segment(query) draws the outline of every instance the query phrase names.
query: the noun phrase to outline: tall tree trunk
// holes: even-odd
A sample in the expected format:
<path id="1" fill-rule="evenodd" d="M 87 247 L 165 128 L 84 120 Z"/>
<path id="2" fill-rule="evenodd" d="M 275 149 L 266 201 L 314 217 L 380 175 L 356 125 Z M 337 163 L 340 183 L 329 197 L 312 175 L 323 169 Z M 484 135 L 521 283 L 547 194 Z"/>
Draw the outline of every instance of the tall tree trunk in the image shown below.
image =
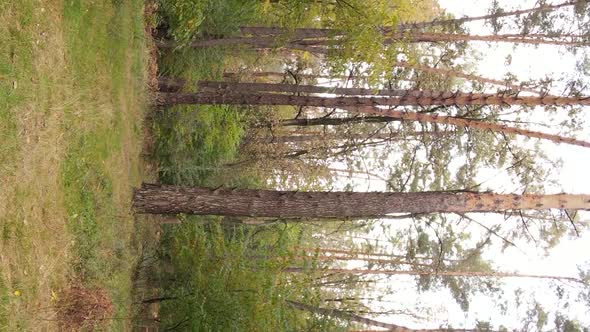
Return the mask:
<path id="1" fill-rule="evenodd" d="M 405 96 L 408 90 L 400 89 L 378 89 L 356 88 L 348 88 L 332 87 L 312 85 L 301 85 L 277 83 L 248 83 L 220 82 L 202 81 L 197 84 L 202 89 L 211 90 L 220 93 L 224 93 L 221 91 L 244 92 L 267 92 L 290 93 L 330 94 L 356 96 Z M 429 92 L 432 94 L 441 93 L 439 92 Z"/>
<path id="2" fill-rule="evenodd" d="M 522 278 L 547 279 L 565 281 L 571 281 L 579 283 L 583 283 L 582 280 L 572 277 L 560 276 L 524 274 L 505 272 L 489 272 L 467 271 L 438 271 L 402 270 L 383 270 L 361 269 L 326 268 L 324 269 L 318 269 L 322 272 L 332 273 L 353 274 L 367 275 L 371 274 L 384 275 L 407 275 L 420 276 L 424 275 L 431 276 L 440 276 L 463 277 L 471 278 L 475 277 L 496 278 Z M 283 269 L 284 272 L 299 273 L 309 273 L 308 269 L 297 267 L 290 267 Z"/>
<path id="3" fill-rule="evenodd" d="M 243 73 L 231 72 L 226 72 L 222 75 L 226 78 L 233 79 L 239 78 L 241 76 L 247 77 L 268 78 L 282 79 L 291 76 L 288 72 L 255 72 L 251 73 L 247 72 Z M 311 74 L 293 73 L 298 78 L 313 80 L 321 79 L 332 80 L 344 80 L 348 79 L 353 80 L 366 80 L 370 77 L 366 76 L 344 75 L 321 75 Z"/>
<path id="4" fill-rule="evenodd" d="M 468 127 L 548 140 L 558 143 L 562 143 L 586 147 L 590 147 L 590 142 L 549 134 L 482 121 L 430 114 L 382 109 L 374 106 L 427 106 L 442 105 L 446 106 L 487 105 L 524 105 L 528 106 L 551 105 L 559 106 L 574 105 L 590 105 L 590 97 L 566 97 L 544 96 L 535 97 L 523 96 L 508 96 L 501 94 L 476 94 L 443 92 L 443 93 L 423 91 L 408 90 L 405 96 L 399 97 L 330 97 L 286 95 L 282 94 L 243 94 L 223 93 L 219 94 L 199 93 L 158 93 L 158 103 L 163 106 L 169 106 L 177 104 L 229 104 L 252 105 L 277 105 L 339 107 L 347 110 L 405 120 L 447 124 L 459 127 Z M 323 120 L 325 124 L 329 120 Z"/>
<path id="5" fill-rule="evenodd" d="M 243 105 L 310 106 L 336 108 L 341 107 L 347 108 L 365 106 L 434 106 L 438 105 L 447 106 L 490 105 L 506 106 L 511 105 L 540 106 L 561 106 L 576 105 L 585 106 L 590 105 L 590 98 L 585 96 L 577 97 L 535 96 L 518 96 L 502 94 L 465 93 L 457 92 L 434 92 L 414 90 L 406 90 L 405 95 L 400 97 L 352 97 L 348 96 L 342 97 L 303 96 L 266 93 L 251 93 L 245 94 L 228 92 L 224 93 L 158 93 L 156 102 L 162 106 L 171 106 L 179 104 L 222 104 Z"/>
<path id="6" fill-rule="evenodd" d="M 554 142 L 590 148 L 590 142 L 567 137 L 523 129 L 485 121 L 467 119 L 448 116 L 440 116 L 435 114 L 431 114 L 390 110 L 373 107 L 360 107 L 358 108 L 347 108 L 348 110 L 361 112 L 366 114 L 377 115 L 382 114 L 389 118 L 396 118 L 408 121 L 414 121 L 452 125 L 457 127 L 466 128 L 473 128 L 483 130 L 487 130 L 495 132 L 499 132 L 510 135 L 517 135 L 546 140 Z"/>
<path id="7" fill-rule="evenodd" d="M 427 22 L 409 23 L 398 25 L 397 30 L 410 30 L 428 28 L 426 27 L 440 26 L 459 25 L 464 23 L 485 20 L 495 19 L 512 16 L 519 16 L 530 13 L 536 13 L 549 12 L 561 8 L 574 5 L 580 2 L 580 0 L 569 0 L 561 3 L 553 4 L 543 4 L 531 8 L 525 9 L 491 13 L 486 15 L 459 18 L 453 19 L 435 20 Z"/>
<path id="8" fill-rule="evenodd" d="M 352 321 L 370 326 L 385 328 L 389 331 L 409 332 L 414 330 L 392 324 L 381 322 L 367 318 L 351 313 L 335 309 L 321 308 L 289 300 L 285 301 L 293 307 L 300 310 L 311 312 L 317 314 L 333 317 L 347 321 Z"/>
<path id="9" fill-rule="evenodd" d="M 410 43 L 437 42 L 449 43 L 450 42 L 467 42 L 472 41 L 495 42 L 541 45 L 578 46 L 587 46 L 588 42 L 583 39 L 566 36 L 544 36 L 530 37 L 524 36 L 516 37 L 512 34 L 508 35 L 478 35 L 443 33 L 424 32 L 394 32 L 386 37 L 383 41 L 385 45 L 401 42 Z M 311 53 L 321 54 L 325 54 L 331 49 L 337 49 L 345 42 L 345 38 L 296 39 L 285 41 L 280 40 L 276 37 L 230 37 L 232 38 L 209 39 L 194 40 L 189 45 L 190 47 L 199 48 L 242 45 L 258 49 L 285 48 L 295 50 L 307 51 Z M 167 40 L 158 40 L 154 42 L 161 49 L 174 48 L 179 46 L 176 42 Z"/>
<path id="10" fill-rule="evenodd" d="M 335 126 L 348 124 L 361 123 L 380 123 L 400 121 L 403 120 L 399 118 L 380 116 L 352 116 L 354 117 L 334 118 L 329 117 L 313 118 L 306 118 L 290 119 L 280 120 L 278 124 L 282 126 L 299 126 L 303 127 L 310 126 L 329 126 L 327 125 Z"/>
<path id="11" fill-rule="evenodd" d="M 336 255 L 314 255 L 312 252 L 307 255 L 293 256 L 269 256 L 253 257 L 267 260 L 272 259 L 287 261 L 287 259 L 300 260 L 315 260 L 323 262 L 338 261 L 356 261 L 368 263 L 373 263 L 387 265 L 407 265 L 419 268 L 432 268 L 433 264 L 407 261 L 405 257 L 396 259 L 386 259 L 370 257 L 360 257 Z M 330 270 L 329 267 L 327 273 Z M 295 267 L 294 269 L 299 269 Z"/>
<path id="12" fill-rule="evenodd" d="M 135 190 L 133 206 L 138 213 L 215 215 L 290 218 L 363 218 L 379 217 L 393 213 L 470 212 L 492 212 L 508 210 L 524 210 L 529 209 L 538 210 L 554 208 L 559 209 L 590 209 L 590 195 L 571 195 L 567 194 L 545 195 L 526 194 L 522 195 L 467 192 L 428 192 L 406 193 L 376 192 L 309 192 L 219 188 L 215 189 L 196 187 L 186 187 L 150 184 L 143 184 L 141 188 Z"/>
<path id="13" fill-rule="evenodd" d="M 547 140 L 557 143 L 561 143 L 585 147 L 590 147 L 590 142 L 579 140 L 572 138 L 517 128 L 485 121 L 474 120 L 433 114 L 401 111 L 397 111 L 368 107 L 361 108 L 348 108 L 348 110 L 374 115 L 382 114 L 387 116 L 360 116 L 340 118 L 324 118 L 290 119 L 278 121 L 280 126 L 313 126 L 326 125 L 335 126 L 354 123 L 381 123 L 399 121 L 415 121 L 431 123 L 447 124 L 463 128 L 471 128 L 504 133 L 510 135 L 517 135 Z"/>
<path id="14" fill-rule="evenodd" d="M 296 301 L 286 300 L 287 303 L 297 309 L 310 312 L 321 315 L 337 318 L 342 320 L 355 322 L 369 326 L 384 328 L 392 332 L 466 332 L 475 332 L 478 330 L 468 329 L 412 329 L 402 326 L 378 321 L 371 319 L 346 311 L 335 309 L 322 308 L 301 303 Z"/>
<path id="15" fill-rule="evenodd" d="M 377 133 L 369 135 L 351 134 L 342 134 L 304 133 L 297 135 L 281 135 L 265 137 L 263 139 L 263 143 L 302 143 L 307 142 L 330 141 L 338 140 L 341 141 L 352 140 L 361 142 L 362 141 L 372 141 L 379 140 L 383 143 L 393 141 L 397 141 L 415 139 L 419 139 L 422 137 L 439 137 L 451 135 L 457 133 L 454 131 L 415 131 L 413 132 L 403 132 L 381 133 Z M 348 170 L 341 170 L 346 172 Z"/>
<path id="16" fill-rule="evenodd" d="M 464 73 L 454 69 L 436 68 L 415 63 L 411 63 L 406 61 L 399 61 L 394 63 L 394 66 L 413 69 L 418 71 L 465 79 L 471 81 L 496 85 L 506 87 L 516 91 L 528 92 L 541 95 L 544 93 L 533 88 L 530 88 L 500 80 L 488 78 L 473 74 Z M 299 78 L 314 80 L 321 79 L 344 80 L 368 80 L 367 76 L 352 76 L 340 75 L 333 76 L 327 75 L 322 75 L 302 74 L 298 73 L 294 74 Z M 254 73 L 244 73 L 243 76 L 248 77 L 258 77 L 282 79 L 289 76 L 289 73 L 279 72 L 256 72 Z M 225 78 L 235 79 L 241 77 L 240 73 L 228 72 L 223 74 Z"/>
<path id="17" fill-rule="evenodd" d="M 478 75 L 470 74 L 463 73 L 456 70 L 429 67 L 423 65 L 410 63 L 405 61 L 399 61 L 395 63 L 394 62 L 394 66 L 408 68 L 424 72 L 438 74 L 445 76 L 449 76 L 458 78 L 462 78 L 467 80 L 497 85 L 506 87 L 516 91 L 529 92 L 541 95 L 543 94 L 542 92 L 537 90 L 510 83 L 500 80 L 492 79 L 484 77 Z"/>
<path id="18" fill-rule="evenodd" d="M 459 25 L 464 23 L 484 20 L 495 19 L 512 16 L 518 16 L 526 14 L 538 12 L 539 13 L 552 11 L 561 8 L 574 5 L 581 0 L 571 0 L 556 4 L 544 4 L 530 8 L 524 9 L 491 13 L 486 15 L 448 19 L 437 19 L 430 21 L 423 22 L 403 23 L 393 27 L 380 27 L 379 30 L 385 33 L 396 31 L 417 30 L 429 27 Z M 258 27 L 249 26 L 240 28 L 242 35 L 267 36 L 288 35 L 297 38 L 313 38 L 333 36 L 342 33 L 332 29 L 320 28 L 310 28 L 288 29 L 277 27 Z"/>
<path id="19" fill-rule="evenodd" d="M 401 260 L 404 260 L 409 263 L 406 255 L 399 255 L 384 253 L 366 253 L 361 251 L 349 250 L 338 249 L 332 248 L 316 248 L 296 247 L 295 249 L 304 251 L 312 254 L 316 252 L 324 253 L 337 254 L 343 254 L 347 255 L 351 257 L 380 257 L 393 258 Z M 433 257 L 421 256 L 417 256 L 413 259 L 418 260 L 443 261 L 451 263 L 461 262 L 463 260 L 457 259 L 453 259 Z"/>
<path id="20" fill-rule="evenodd" d="M 421 42 L 464 42 L 473 41 L 494 42 L 513 43 L 539 45 L 579 46 L 587 46 L 588 42 L 583 39 L 579 40 L 575 38 L 561 36 L 555 37 L 550 36 L 536 37 L 519 36 L 498 34 L 494 35 L 477 35 L 461 34 L 439 33 L 430 32 L 416 33 L 412 32 L 407 34 L 401 33 L 396 33 L 385 39 L 385 44 L 400 42 L 420 43 Z"/>

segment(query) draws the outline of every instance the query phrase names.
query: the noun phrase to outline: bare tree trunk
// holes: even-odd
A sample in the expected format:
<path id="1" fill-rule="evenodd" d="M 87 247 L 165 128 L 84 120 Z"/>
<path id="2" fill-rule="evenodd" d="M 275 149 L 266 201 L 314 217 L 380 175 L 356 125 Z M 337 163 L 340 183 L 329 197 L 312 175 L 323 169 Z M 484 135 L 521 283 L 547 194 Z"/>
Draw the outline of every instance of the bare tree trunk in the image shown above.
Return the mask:
<path id="1" fill-rule="evenodd" d="M 352 123 L 381 123 L 399 121 L 415 121 L 433 123 L 446 124 L 464 128 L 472 128 L 504 133 L 510 135 L 517 135 L 548 140 L 557 143 L 561 143 L 585 147 L 590 147 L 590 142 L 579 140 L 572 138 L 517 128 L 485 121 L 475 120 L 432 114 L 402 111 L 396 111 L 377 108 L 366 107 L 362 108 L 348 108 L 349 111 L 354 111 L 374 115 L 383 114 L 383 117 L 377 116 L 363 116 L 340 118 L 324 118 L 292 119 L 282 120 L 278 123 L 282 126 L 308 126 L 329 125 L 334 126 Z"/>
<path id="2" fill-rule="evenodd" d="M 567 36 L 544 36 L 530 37 L 524 36 L 516 37 L 512 34 L 508 35 L 477 35 L 442 33 L 425 32 L 393 32 L 382 42 L 386 45 L 402 42 L 408 43 L 441 42 L 445 43 L 452 42 L 464 42 L 475 41 L 512 43 L 538 45 L 586 46 L 589 44 L 584 39 Z M 297 39 L 282 41 L 273 36 L 271 37 L 235 37 L 227 38 L 194 40 L 188 46 L 195 48 L 199 48 L 242 45 L 257 49 L 261 49 L 284 48 L 288 49 L 306 51 L 317 54 L 325 54 L 331 49 L 337 49 L 345 42 L 345 38 Z M 176 42 L 167 40 L 158 40 L 154 42 L 161 49 L 174 48 L 179 46 Z"/>
<path id="3" fill-rule="evenodd" d="M 242 76 L 246 77 L 269 78 L 282 79 L 290 76 L 290 74 L 286 72 L 255 72 L 251 73 L 247 72 L 242 73 L 232 72 L 227 72 L 222 75 L 226 78 L 234 79 Z M 369 78 L 366 76 L 358 76 L 352 75 L 348 76 L 344 75 L 319 75 L 311 74 L 293 73 L 298 78 L 313 80 L 321 79 L 332 80 L 344 80 L 348 79 L 353 80 L 366 80 Z"/>
<path id="4" fill-rule="evenodd" d="M 307 142 L 330 141 L 338 140 L 341 141 L 351 140 L 356 141 L 371 141 L 380 140 L 380 143 L 384 143 L 392 141 L 397 141 L 415 139 L 419 139 L 422 137 L 439 137 L 451 135 L 457 133 L 454 131 L 416 131 L 412 132 L 404 132 L 378 133 L 370 135 L 364 135 L 356 134 L 352 135 L 315 133 L 303 133 L 299 135 L 281 135 L 265 137 L 263 139 L 263 143 L 302 143 Z M 340 170 L 345 172 L 348 170 Z"/>
<path id="5" fill-rule="evenodd" d="M 305 251 L 309 253 L 319 252 L 324 253 L 345 254 L 351 257 L 358 257 L 362 256 L 367 257 L 379 257 L 394 258 L 397 260 L 404 260 L 407 262 L 407 255 L 399 255 L 384 253 L 367 253 L 359 251 L 338 249 L 332 248 L 314 248 L 296 247 L 296 249 Z M 461 259 L 453 259 L 433 257 L 421 256 L 416 256 L 415 259 L 418 260 L 424 260 L 437 261 L 441 260 L 446 262 L 453 263 L 461 262 Z"/>
<path id="6" fill-rule="evenodd" d="M 352 97 L 348 96 L 342 97 L 300 96 L 292 95 L 265 93 L 250 93 L 246 94 L 234 93 L 158 93 L 156 102 L 161 106 L 171 106 L 179 104 L 222 104 L 245 105 L 309 106 L 339 108 L 345 108 L 365 106 L 433 106 L 437 105 L 448 106 L 486 105 L 498 105 L 503 106 L 514 105 L 537 106 L 563 106 L 576 105 L 585 106 L 590 105 L 590 98 L 585 96 L 577 97 L 535 96 L 518 96 L 502 94 L 465 93 L 457 92 L 437 92 L 413 90 L 406 90 L 405 96 L 396 97 Z"/>
<path id="7" fill-rule="evenodd" d="M 566 97 L 544 96 L 535 97 L 523 96 L 508 96 L 501 94 L 478 94 L 422 91 L 408 90 L 405 96 L 399 97 L 330 97 L 286 95 L 282 94 L 239 94 L 225 93 L 221 94 L 177 93 L 158 93 L 158 101 L 161 106 L 168 106 L 179 104 L 229 104 L 252 105 L 278 105 L 339 107 L 347 110 L 405 120 L 447 124 L 459 127 L 468 127 L 548 140 L 559 143 L 590 147 L 590 142 L 549 134 L 482 121 L 430 114 L 382 109 L 374 106 L 426 106 L 441 105 L 445 106 L 488 105 L 524 105 L 529 106 L 552 105 L 558 106 L 577 105 L 590 105 L 590 97 Z M 323 120 L 324 124 L 329 120 Z"/>
<path id="8" fill-rule="evenodd" d="M 322 261 L 360 261 L 369 263 L 373 263 L 387 265 L 407 265 L 417 267 L 428 268 L 432 268 L 432 264 L 421 263 L 415 262 L 408 262 L 405 258 L 401 259 L 394 260 L 390 259 L 384 259 L 368 257 L 354 257 L 350 256 L 330 255 L 321 255 L 317 256 L 311 255 L 309 256 L 296 256 L 292 258 L 297 259 L 308 259 Z M 276 257 L 268 257 L 271 258 L 278 258 Z"/>
<path id="9" fill-rule="evenodd" d="M 284 126 L 299 126 L 303 127 L 310 126 L 329 126 L 327 125 L 335 126 L 347 124 L 362 123 L 381 123 L 399 121 L 403 119 L 383 116 L 352 116 L 354 117 L 336 118 L 325 117 L 317 118 L 309 118 L 287 119 L 279 121 L 279 125 Z"/>
<path id="10" fill-rule="evenodd" d="M 349 88 L 331 87 L 311 85 L 301 85 L 277 83 L 245 83 L 223 82 L 218 82 L 202 81 L 198 83 L 199 88 L 215 91 L 219 93 L 223 91 L 241 92 L 269 92 L 290 93 L 295 94 L 299 93 L 322 94 L 330 94 L 356 96 L 405 96 L 408 90 L 400 89 L 378 89 L 356 88 Z M 433 94 L 441 92 L 429 92 Z"/>
<path id="11" fill-rule="evenodd" d="M 522 195 L 467 192 L 428 192 L 406 193 L 374 192 L 309 192 L 242 189 L 187 187 L 147 184 L 143 184 L 141 188 L 135 190 L 134 207 L 138 213 L 165 214 L 186 214 L 292 218 L 364 218 L 379 217 L 393 213 L 470 212 L 492 212 L 508 210 L 538 210 L 554 208 L 559 209 L 590 209 L 590 195 L 571 195 L 567 194 L 545 195 L 526 194 Z"/>
<path id="12" fill-rule="evenodd" d="M 485 15 L 450 19 L 437 19 L 425 22 L 403 23 L 393 27 L 380 27 L 380 31 L 387 33 L 394 31 L 402 31 L 423 29 L 429 27 L 458 25 L 469 22 L 493 19 L 512 16 L 518 16 L 530 13 L 539 12 L 549 12 L 561 8 L 575 5 L 580 0 L 571 0 L 556 4 L 544 4 L 530 8 L 503 12 L 497 12 Z M 240 27 L 242 35 L 265 36 L 288 35 L 297 38 L 313 38 L 334 36 L 342 33 L 332 29 L 320 28 L 310 28 L 288 29 L 277 27 Z"/>
<path id="13" fill-rule="evenodd" d="M 371 107 L 361 107 L 354 109 L 349 107 L 348 110 L 361 112 L 367 114 L 375 115 L 382 114 L 389 118 L 396 118 L 408 121 L 415 121 L 433 123 L 446 124 L 464 128 L 473 128 L 483 130 L 487 130 L 495 132 L 500 132 L 509 135 L 517 135 L 546 140 L 557 143 L 561 143 L 589 148 L 590 142 L 579 140 L 572 138 L 523 129 L 490 122 L 446 116 L 440 116 L 435 114 L 431 114 L 390 110 Z"/>
<path id="14" fill-rule="evenodd" d="M 474 81 L 502 86 L 512 89 L 516 91 L 529 92 L 537 94 L 542 95 L 543 93 L 534 89 L 525 87 L 500 80 L 492 79 L 472 74 L 468 74 L 464 73 L 454 70 L 430 67 L 418 64 L 414 64 L 407 62 L 403 61 L 399 61 L 395 63 L 394 62 L 394 66 L 408 68 L 424 72 L 438 74 L 445 76 L 449 76 L 458 78 L 462 78 L 467 80 Z"/>
<path id="15" fill-rule="evenodd" d="M 434 277 L 439 276 L 464 277 L 473 278 L 473 277 L 496 278 L 522 278 L 545 279 L 564 281 L 571 281 L 579 283 L 583 283 L 583 281 L 573 277 L 544 275 L 526 274 L 503 272 L 489 272 L 467 271 L 430 271 L 410 270 L 406 271 L 392 270 L 353 269 L 334 268 L 324 268 L 319 270 L 322 272 L 333 273 L 352 274 L 367 275 L 371 274 L 392 275 L 409 275 L 418 276 L 425 275 Z M 297 267 L 290 267 L 283 269 L 284 272 L 299 273 L 309 273 L 308 269 Z"/>
<path id="16" fill-rule="evenodd" d="M 353 313 L 336 309 L 321 308 L 294 301 L 286 300 L 287 303 L 297 309 L 311 312 L 316 314 L 328 316 L 348 321 L 356 322 L 365 325 L 383 328 L 387 329 L 387 331 L 396 332 L 454 332 L 452 331 L 461 332 L 475 332 L 478 330 L 468 329 L 412 329 L 402 326 L 378 321 L 357 315 Z"/>
<path id="17" fill-rule="evenodd" d="M 363 324 L 371 326 L 379 327 L 388 329 L 388 331 L 393 331 L 408 332 L 413 330 L 403 327 L 392 324 L 381 322 L 367 318 L 363 317 L 347 312 L 335 309 L 331 309 L 321 308 L 297 302 L 288 300 L 286 302 L 290 305 L 297 309 L 311 312 L 317 314 L 334 317 L 340 319 L 348 321 L 352 321 Z"/>
<path id="18" fill-rule="evenodd" d="M 412 32 L 407 34 L 401 33 L 396 33 L 385 40 L 385 44 L 400 42 L 420 43 L 421 42 L 465 42 L 472 41 L 495 42 L 513 43 L 539 45 L 579 46 L 585 46 L 589 43 L 582 39 L 562 36 L 554 37 L 550 36 L 536 37 L 519 36 L 515 38 L 513 34 L 507 35 L 477 35 L 461 34 L 439 33 L 428 32 L 416 33 Z"/>
<path id="19" fill-rule="evenodd" d="M 407 23 L 398 25 L 396 30 L 405 30 L 422 29 L 427 27 L 440 26 L 459 25 L 464 23 L 485 20 L 495 19 L 512 16 L 519 16 L 524 14 L 533 13 L 549 12 L 561 8 L 574 5 L 581 0 L 570 0 L 556 4 L 544 4 L 526 9 L 492 13 L 487 15 L 440 20 L 435 20 L 427 22 Z"/>

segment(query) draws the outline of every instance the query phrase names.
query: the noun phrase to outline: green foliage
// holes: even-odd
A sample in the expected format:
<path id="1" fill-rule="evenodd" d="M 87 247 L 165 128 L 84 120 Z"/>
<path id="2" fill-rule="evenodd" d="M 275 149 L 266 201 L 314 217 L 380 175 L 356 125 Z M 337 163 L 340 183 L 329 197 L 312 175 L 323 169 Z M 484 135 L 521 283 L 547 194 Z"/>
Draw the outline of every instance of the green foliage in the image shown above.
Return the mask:
<path id="1" fill-rule="evenodd" d="M 196 110 L 189 107 L 177 107 L 159 115 L 154 123 L 154 134 L 156 138 L 155 152 L 160 164 L 160 180 L 165 183 L 192 185 L 201 183 L 212 174 L 218 171 L 218 166 L 231 160 L 236 152 L 243 131 L 240 119 L 240 115 L 233 107 L 223 106 L 202 106 Z"/>
<path id="2" fill-rule="evenodd" d="M 555 331 L 562 332 L 585 332 L 589 331 L 589 328 L 581 326 L 579 322 L 569 319 L 561 313 L 556 313 L 554 321 L 555 327 Z"/>
<path id="3" fill-rule="evenodd" d="M 178 324 L 185 330 L 198 331 L 252 331 L 297 330 L 297 316 L 284 302 L 293 290 L 280 271 L 283 267 L 283 263 L 258 258 L 262 251 L 256 249 L 255 232 L 239 229 L 229 234 L 224 232 L 219 223 L 219 219 L 190 218 L 181 225 L 167 230 L 162 241 L 161 255 L 169 272 L 162 276 L 162 295 L 176 298 L 161 303 L 162 328 L 169 328 Z"/>
<path id="4" fill-rule="evenodd" d="M 257 11 L 260 1 L 254 0 L 226 0 L 222 1 L 210 0 L 162 0 L 160 3 L 160 11 L 161 19 L 167 27 L 168 34 L 176 41 L 182 44 L 186 44 L 195 38 L 205 36 L 229 36 L 239 31 L 240 25 L 253 21 L 257 16 Z"/>
<path id="5" fill-rule="evenodd" d="M 203 7 L 205 6 L 204 1 L 200 0 L 183 0 L 179 1 L 163 1 L 161 4 L 161 8 L 166 21 L 170 28 L 170 33 L 176 41 L 188 42 L 196 35 L 199 30 L 204 19 Z"/>

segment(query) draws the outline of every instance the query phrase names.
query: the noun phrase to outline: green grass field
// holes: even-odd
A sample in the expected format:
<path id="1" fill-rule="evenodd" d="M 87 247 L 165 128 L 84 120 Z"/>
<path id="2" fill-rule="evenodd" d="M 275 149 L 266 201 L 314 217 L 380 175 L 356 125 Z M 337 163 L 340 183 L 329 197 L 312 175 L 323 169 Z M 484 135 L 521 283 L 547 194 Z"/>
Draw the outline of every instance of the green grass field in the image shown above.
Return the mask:
<path id="1" fill-rule="evenodd" d="M 114 316 L 120 318 L 107 323 L 105 330 L 128 330 L 130 325 L 128 317 L 132 317 L 132 273 L 142 245 L 143 234 L 152 231 L 139 220 L 135 220 L 130 209 L 132 191 L 149 173 L 140 160 L 143 138 L 143 120 L 147 102 L 146 69 L 148 54 L 144 25 L 144 3 L 140 0 L 120 1 L 54 0 L 0 0 L 0 108 L 0 256 L 0 331 L 57 330 L 55 307 L 61 292 L 74 282 L 109 289 L 115 309 Z"/>

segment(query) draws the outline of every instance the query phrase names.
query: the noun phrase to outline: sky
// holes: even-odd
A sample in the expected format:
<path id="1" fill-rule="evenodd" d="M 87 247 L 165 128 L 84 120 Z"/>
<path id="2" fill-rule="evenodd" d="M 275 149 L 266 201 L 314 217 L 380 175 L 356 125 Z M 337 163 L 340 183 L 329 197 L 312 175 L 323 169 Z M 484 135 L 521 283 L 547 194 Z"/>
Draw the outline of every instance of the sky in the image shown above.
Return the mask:
<path id="1" fill-rule="evenodd" d="M 438 309 L 432 315 L 431 326 L 412 325 L 411 320 L 404 321 L 403 316 L 380 317 L 381 320 L 397 324 L 424 328 L 429 327 L 434 328 L 447 322 L 456 327 L 473 328 L 476 319 L 490 319 L 495 322 L 501 322 L 513 328 L 519 327 L 523 318 L 523 310 L 513 310 L 502 314 L 497 311 L 498 304 L 491 302 L 489 298 L 477 297 L 472 301 L 472 312 L 468 314 L 463 313 L 446 292 L 432 292 L 427 295 L 419 296 L 414 292 L 415 283 L 411 277 L 396 277 L 389 280 L 398 284 L 399 291 L 387 298 L 402 307 L 428 305 Z M 474 44 L 483 58 L 474 70 L 482 76 L 501 80 L 508 71 L 513 73 L 522 80 L 566 73 L 573 70 L 574 60 L 573 56 L 557 51 L 555 47 L 520 47 L 513 49 L 511 45 L 490 45 L 482 42 Z M 578 265 L 590 262 L 590 234 L 584 232 L 581 237 L 574 239 L 565 239 L 546 256 L 533 246 L 526 244 L 519 244 L 520 249 L 509 248 L 504 253 L 497 248 L 487 255 L 501 271 L 537 274 L 572 276 L 577 277 Z M 558 187 L 549 187 L 546 193 L 590 193 L 590 176 L 586 174 L 590 163 L 590 150 L 580 147 L 542 142 L 542 148 L 549 156 L 561 158 L 563 163 L 560 173 L 556 175 L 559 183 Z M 439 0 L 441 7 L 457 17 L 485 15 L 492 1 L 487 0 Z M 547 288 L 547 281 L 513 279 L 504 283 L 505 293 L 512 293 L 519 287 L 530 290 Z M 566 311 L 590 327 L 590 314 L 583 305 L 574 305 Z M 503 8 L 528 8 L 536 3 L 530 0 L 512 1 L 498 1 Z M 549 308 L 557 306 L 553 296 L 541 294 L 537 295 L 538 300 Z M 484 28 L 481 24 L 468 24 L 471 34 L 490 34 L 489 30 Z M 359 189 L 383 190 L 383 183 L 373 182 L 368 186 L 361 179 Z M 590 140 L 590 126 L 586 124 L 583 131 L 576 136 L 580 139 Z M 377 230 L 369 236 L 386 239 L 386 235 Z M 512 53 L 512 61 L 510 65 L 506 65 L 504 57 Z M 539 111 L 538 120 L 547 122 L 548 118 Z M 588 213 L 581 212 L 582 219 L 590 219 Z M 491 220 L 492 216 L 487 215 L 480 218 Z M 499 184 L 509 189 L 510 183 Z M 482 174 L 481 178 L 487 178 L 491 174 Z"/>

